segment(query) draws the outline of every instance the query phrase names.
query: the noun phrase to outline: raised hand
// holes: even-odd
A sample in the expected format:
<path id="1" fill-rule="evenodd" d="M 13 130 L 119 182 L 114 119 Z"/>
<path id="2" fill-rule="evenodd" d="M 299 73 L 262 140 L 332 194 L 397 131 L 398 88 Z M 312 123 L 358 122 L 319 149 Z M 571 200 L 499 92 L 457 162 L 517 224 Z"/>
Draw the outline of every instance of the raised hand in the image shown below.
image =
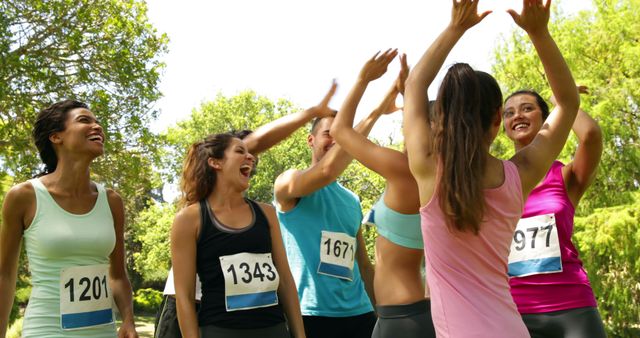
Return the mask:
<path id="1" fill-rule="evenodd" d="M 332 109 L 328 105 L 335 93 L 337 88 L 337 84 L 334 78 L 331 86 L 329 90 L 322 100 L 319 104 L 313 107 L 309 108 L 315 117 L 321 118 L 333 116 L 336 114 L 336 110 Z"/>
<path id="2" fill-rule="evenodd" d="M 546 31 L 550 15 L 551 0 L 546 0 L 546 4 L 543 4 L 543 0 L 523 0 L 522 12 L 519 15 L 513 8 L 507 11 L 512 17 L 515 23 L 523 29 L 529 34 L 534 34 Z"/>
<path id="3" fill-rule="evenodd" d="M 380 114 L 389 114 L 393 113 L 402 109 L 403 108 L 396 105 L 396 101 L 398 94 L 404 94 L 404 84 L 408 76 L 409 72 L 409 68 L 406 59 L 406 54 L 400 54 L 401 69 L 397 78 L 394 82 L 392 86 L 376 109 Z"/>
<path id="4" fill-rule="evenodd" d="M 477 13 L 477 9 L 479 0 L 453 0 L 453 4 L 451 18 L 450 26 L 457 28 L 465 31 L 474 26 L 484 19 L 484 18 L 493 11 L 487 11 L 480 14 Z"/>
<path id="5" fill-rule="evenodd" d="M 405 83 L 407 78 L 409 74 L 409 67 L 407 63 L 406 53 L 405 55 L 404 53 L 400 55 L 400 57 L 401 69 L 395 84 L 397 89 L 400 94 L 404 95 Z"/>
<path id="6" fill-rule="evenodd" d="M 397 49 L 388 49 L 383 53 L 377 52 L 372 58 L 367 61 L 361 70 L 358 79 L 366 83 L 370 82 L 382 76 L 387 70 L 389 63 L 398 55 Z"/>

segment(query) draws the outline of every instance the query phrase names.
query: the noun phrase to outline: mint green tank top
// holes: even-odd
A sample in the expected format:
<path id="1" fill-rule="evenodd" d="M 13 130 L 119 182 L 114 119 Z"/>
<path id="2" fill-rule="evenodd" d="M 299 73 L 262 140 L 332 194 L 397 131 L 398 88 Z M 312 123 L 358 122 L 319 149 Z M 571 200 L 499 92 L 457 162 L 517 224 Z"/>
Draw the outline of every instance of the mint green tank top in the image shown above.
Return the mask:
<path id="1" fill-rule="evenodd" d="M 30 269 L 32 289 L 23 324 L 23 337 L 111 337 L 117 337 L 111 306 L 100 311 L 77 311 L 61 317 L 61 289 L 66 303 L 75 304 L 69 308 L 76 311 L 79 303 L 86 304 L 102 298 L 103 302 L 112 296 L 108 284 L 108 274 L 80 276 L 68 274 L 69 268 L 83 267 L 109 264 L 109 257 L 115 246 L 115 233 L 113 219 L 104 187 L 97 183 L 98 197 L 92 210 L 85 214 L 79 215 L 70 213 L 59 206 L 39 179 L 29 180 L 35 191 L 37 207 L 32 223 L 24 232 L 24 241 Z M 89 328 L 81 327 L 92 322 L 101 324 Z M 63 322 L 67 329 L 62 330 Z"/>

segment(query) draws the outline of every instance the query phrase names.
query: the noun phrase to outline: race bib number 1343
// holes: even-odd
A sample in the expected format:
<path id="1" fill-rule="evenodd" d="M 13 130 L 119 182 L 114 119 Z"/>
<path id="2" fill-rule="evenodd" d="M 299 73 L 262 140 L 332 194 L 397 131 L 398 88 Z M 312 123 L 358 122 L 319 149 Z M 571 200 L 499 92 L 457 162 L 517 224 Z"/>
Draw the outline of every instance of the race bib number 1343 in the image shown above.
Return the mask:
<path id="1" fill-rule="evenodd" d="M 279 283 L 279 277 L 270 253 L 240 253 L 232 255 L 224 256 L 219 258 L 225 281 L 225 296 L 226 310 L 231 311 L 242 310 L 272 306 L 278 304 L 277 290 Z"/>

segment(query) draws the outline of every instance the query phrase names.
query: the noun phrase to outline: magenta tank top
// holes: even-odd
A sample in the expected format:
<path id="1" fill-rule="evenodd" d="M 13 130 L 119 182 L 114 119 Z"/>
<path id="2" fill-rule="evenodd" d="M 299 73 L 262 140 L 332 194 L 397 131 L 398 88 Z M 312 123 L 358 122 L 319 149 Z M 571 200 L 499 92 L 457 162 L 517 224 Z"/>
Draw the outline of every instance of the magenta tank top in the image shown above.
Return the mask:
<path id="1" fill-rule="evenodd" d="M 484 220 L 481 224 L 479 234 L 451 230 L 447 227 L 445 217 L 439 204 L 437 189 L 429 203 L 420 209 L 425 255 L 427 281 L 431 292 L 431 309 L 434 324 L 438 337 L 485 337 L 489 338 L 502 337 L 530 337 L 511 296 L 507 271 L 507 259 L 515 226 L 521 216 L 523 204 L 520 178 L 515 164 L 509 161 L 503 161 L 505 181 L 500 187 L 484 190 L 485 208 Z"/>
<path id="2" fill-rule="evenodd" d="M 547 246 L 558 246 L 561 264 L 557 272 L 536 273 L 521 277 L 514 277 L 510 279 L 511 292 L 518 307 L 519 312 L 525 314 L 550 312 L 585 307 L 593 307 L 597 306 L 595 298 L 586 273 L 579 258 L 578 253 L 571 240 L 574 226 L 574 208 L 567 194 L 562 174 L 563 163 L 555 161 L 540 185 L 533 189 L 527 199 L 522 217 L 523 220 L 546 215 L 557 230 L 557 234 L 550 233 L 548 241 L 546 235 L 537 241 L 538 249 Z M 523 237 L 534 233 L 523 232 L 524 236 L 520 234 L 526 245 L 530 246 L 533 239 Z"/>

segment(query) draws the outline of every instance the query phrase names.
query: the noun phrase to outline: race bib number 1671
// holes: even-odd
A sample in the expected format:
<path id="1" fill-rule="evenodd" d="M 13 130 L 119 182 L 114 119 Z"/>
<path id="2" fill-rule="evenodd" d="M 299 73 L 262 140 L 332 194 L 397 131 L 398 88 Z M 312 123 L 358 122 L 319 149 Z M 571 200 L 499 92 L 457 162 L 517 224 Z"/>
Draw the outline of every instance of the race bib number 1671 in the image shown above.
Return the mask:
<path id="1" fill-rule="evenodd" d="M 348 234 L 338 232 L 322 231 L 321 239 L 319 248 L 320 252 L 320 261 L 318 269 L 318 273 L 342 279 L 353 280 L 353 272 L 356 244 L 356 239 Z"/>

